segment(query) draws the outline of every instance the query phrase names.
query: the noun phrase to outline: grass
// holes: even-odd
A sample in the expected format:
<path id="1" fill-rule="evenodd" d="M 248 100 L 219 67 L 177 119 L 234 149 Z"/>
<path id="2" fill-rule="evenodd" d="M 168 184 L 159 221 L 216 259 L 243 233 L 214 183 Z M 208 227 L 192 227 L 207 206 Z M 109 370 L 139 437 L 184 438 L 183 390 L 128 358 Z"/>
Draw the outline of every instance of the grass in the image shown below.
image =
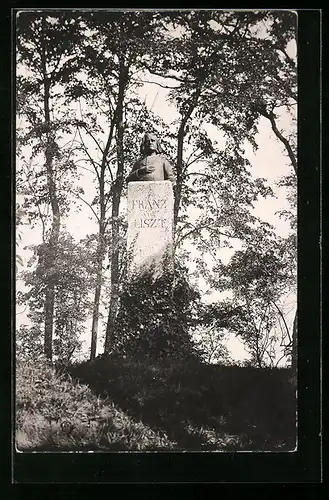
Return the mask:
<path id="1" fill-rule="evenodd" d="M 64 450 L 86 451 L 90 450 L 109 451 L 170 449 L 176 444 L 169 441 L 163 433 L 158 433 L 140 421 L 131 418 L 113 404 L 109 397 L 99 397 L 85 384 L 73 380 L 66 374 L 60 374 L 45 364 L 38 365 L 26 362 L 17 364 L 16 373 L 16 447 L 22 451 L 45 450 L 49 451 Z"/>
<path id="2" fill-rule="evenodd" d="M 171 361 L 158 363 L 122 360 L 103 357 L 92 363 L 87 362 L 70 367 L 66 373 L 59 373 L 45 365 L 36 366 L 31 363 L 17 363 L 16 441 L 20 450 L 133 450 L 139 451 L 170 450 L 196 451 L 203 450 L 220 450 L 227 451 L 250 450 L 287 451 L 295 448 L 295 391 L 290 379 L 290 371 L 286 369 L 259 369 L 247 367 L 179 363 Z"/>

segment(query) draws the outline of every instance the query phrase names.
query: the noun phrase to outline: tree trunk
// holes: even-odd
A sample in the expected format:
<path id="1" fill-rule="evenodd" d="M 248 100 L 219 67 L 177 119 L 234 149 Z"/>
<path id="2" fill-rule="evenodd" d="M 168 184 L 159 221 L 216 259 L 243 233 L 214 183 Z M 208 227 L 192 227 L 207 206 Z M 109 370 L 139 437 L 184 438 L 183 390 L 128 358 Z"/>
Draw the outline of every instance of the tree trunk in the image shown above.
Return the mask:
<path id="1" fill-rule="evenodd" d="M 98 262 L 97 263 L 97 277 L 94 302 L 91 342 L 91 347 L 90 360 L 94 360 L 96 355 L 97 340 L 99 321 L 99 312 L 102 281 L 102 268 L 105 255 L 105 244 L 104 240 L 105 228 L 105 183 L 104 179 L 107 162 L 107 158 L 111 145 L 115 126 L 120 129 L 120 123 L 122 127 L 123 102 L 125 83 L 124 78 L 120 78 L 119 85 L 119 91 L 117 105 L 111 122 L 110 129 L 106 145 L 103 153 L 100 177 L 100 220 L 99 239 L 97 253 Z M 112 196 L 112 239 L 110 260 L 111 268 L 111 289 L 110 312 L 111 308 L 112 299 L 115 289 L 115 285 L 113 288 L 112 274 L 115 282 L 116 270 L 118 267 L 118 258 L 116 255 L 116 250 L 113 250 L 118 239 L 116 232 L 116 226 L 122 189 L 122 180 L 118 179 L 119 171 L 123 173 L 123 159 L 121 168 L 118 163 L 117 182 L 113 183 L 111 188 Z M 105 347 L 105 353 L 108 342 L 108 334 L 106 332 Z M 123 158 L 123 146 L 121 146 L 122 154 Z M 108 331 L 109 325 L 108 323 L 106 331 Z"/>
<path id="2" fill-rule="evenodd" d="M 100 210 L 99 227 L 99 231 L 97 249 L 97 258 L 96 285 L 94 299 L 93 313 L 91 337 L 91 341 L 90 360 L 93 361 L 96 356 L 99 321 L 99 314 L 103 272 L 103 263 L 105 256 L 105 240 L 104 242 L 106 224 L 105 220 L 106 214 L 105 189 L 105 173 L 107 162 L 107 156 L 109 152 L 113 137 L 115 115 L 111 123 L 109 134 L 103 154 L 99 180 Z"/>
<path id="3" fill-rule="evenodd" d="M 45 151 L 45 165 L 47 176 L 47 184 L 52 213 L 52 223 L 46 260 L 46 283 L 44 313 L 45 314 L 44 337 L 44 354 L 51 362 L 52 360 L 53 325 L 54 319 L 55 289 L 56 272 L 55 267 L 56 253 L 60 230 L 60 212 L 56 189 L 56 183 L 54 174 L 53 163 L 54 156 L 57 146 L 55 142 L 53 134 L 51 130 L 50 109 L 50 80 L 47 75 L 46 58 L 45 50 L 42 54 L 44 97 L 44 111 L 47 140 Z"/>
<path id="4" fill-rule="evenodd" d="M 103 263 L 105 255 L 105 243 L 104 239 L 105 235 L 105 212 L 106 208 L 105 203 L 105 177 L 106 159 L 112 138 L 112 133 L 110 130 L 108 141 L 104 152 L 99 179 L 99 192 L 100 206 L 99 229 L 98 241 L 96 253 L 97 262 L 96 281 L 94 300 L 92 325 L 90 359 L 92 362 L 96 356 L 98 331 L 99 325 L 99 314 L 103 272 Z"/>
<path id="5" fill-rule="evenodd" d="M 103 270 L 103 262 L 105 255 L 105 241 L 104 243 L 105 226 L 104 222 L 105 212 L 104 201 L 101 205 L 101 212 L 104 212 L 103 219 L 101 215 L 101 218 L 99 228 L 99 238 L 97 248 L 97 266 L 96 285 L 94 299 L 93 313 L 92 326 L 91 341 L 90 360 L 92 361 L 96 358 L 97 342 L 99 323 L 99 316 L 100 300 L 102 284 Z M 103 199 L 104 197 L 104 189 L 103 191 Z"/>
<path id="6" fill-rule="evenodd" d="M 44 348 L 45 355 L 51 362 L 52 358 L 53 323 L 54 321 L 54 311 L 56 287 L 56 261 L 55 263 L 60 230 L 60 213 L 54 178 L 53 165 L 52 166 L 53 158 L 52 147 L 48 145 L 46 153 L 46 164 L 48 184 L 48 189 L 50 198 L 52 213 L 52 224 L 46 260 L 47 263 L 46 274 L 45 309 L 44 307 L 45 315 Z"/>
<path id="7" fill-rule="evenodd" d="M 292 341 L 291 365 L 293 377 L 296 384 L 297 382 L 297 375 L 298 375 L 297 370 L 298 360 L 297 353 L 297 349 L 298 327 L 298 310 L 296 310 L 296 311 L 293 324 Z"/>
<path id="8" fill-rule="evenodd" d="M 110 254 L 111 276 L 111 293 L 104 349 L 104 353 L 109 353 L 111 348 L 119 297 L 119 254 L 120 250 L 119 245 L 120 228 L 119 223 L 119 212 L 123 186 L 124 172 L 124 157 L 123 142 L 124 136 L 123 113 L 123 104 L 127 78 L 127 70 L 121 62 L 119 85 L 118 99 L 116 111 L 117 123 L 117 170 L 116 179 L 113 185 L 112 196 L 111 231 L 111 250 Z"/>
<path id="9" fill-rule="evenodd" d="M 112 243 L 111 248 L 111 254 L 110 258 L 111 262 L 111 293 L 108 316 L 104 349 L 104 353 L 109 353 L 112 343 L 116 315 L 119 295 L 119 225 L 118 220 L 120 200 L 120 194 L 118 189 L 115 189 L 116 193 L 113 193 L 112 220 L 112 224 L 111 239 Z"/>
<path id="10" fill-rule="evenodd" d="M 96 286 L 94 299 L 93 312 L 92 325 L 91 340 L 90 357 L 90 361 L 94 360 L 96 356 L 97 342 L 98 333 L 99 317 L 100 296 L 101 294 L 101 282 L 102 276 L 100 271 L 98 267 L 97 271 Z"/>
<path id="11" fill-rule="evenodd" d="M 256 333 L 256 343 L 255 354 L 257 366 L 258 368 L 262 368 L 262 358 L 260 344 L 260 336 L 258 330 Z"/>
<path id="12" fill-rule="evenodd" d="M 178 220 L 178 215 L 181 203 L 181 197 L 183 182 L 183 176 L 184 172 L 183 163 L 183 151 L 185 131 L 186 125 L 194 110 L 201 92 L 200 88 L 195 93 L 185 114 L 183 115 L 178 132 L 177 139 L 177 151 L 176 170 L 177 174 L 176 181 L 175 197 L 174 204 L 174 233 L 175 233 Z"/>
<path id="13" fill-rule="evenodd" d="M 176 229 L 181 199 L 182 186 L 183 178 L 183 149 L 185 130 L 186 123 L 187 119 L 183 119 L 180 126 L 178 133 L 177 142 L 177 153 L 176 170 L 177 174 L 176 181 L 175 197 L 174 204 L 174 232 Z"/>
<path id="14" fill-rule="evenodd" d="M 53 326 L 54 304 L 54 287 L 47 285 L 45 293 L 45 299 L 44 312 L 45 316 L 44 339 L 44 353 L 47 359 L 52 360 L 52 348 Z"/>

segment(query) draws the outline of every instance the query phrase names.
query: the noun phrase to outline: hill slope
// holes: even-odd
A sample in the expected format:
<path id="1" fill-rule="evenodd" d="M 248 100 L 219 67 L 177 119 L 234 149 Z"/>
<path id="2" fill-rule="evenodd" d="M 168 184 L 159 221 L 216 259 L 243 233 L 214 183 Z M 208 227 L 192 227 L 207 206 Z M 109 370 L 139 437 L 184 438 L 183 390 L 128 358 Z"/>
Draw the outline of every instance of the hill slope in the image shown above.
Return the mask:
<path id="1" fill-rule="evenodd" d="M 90 363 L 84 363 L 69 367 L 69 373 L 59 374 L 45 365 L 35 366 L 31 363 L 17 364 L 16 440 L 18 448 L 24 450 L 38 449 L 105 450 L 141 451 L 152 450 L 256 450 L 281 451 L 294 449 L 296 429 L 295 422 L 296 405 L 294 389 L 290 381 L 290 371 L 283 369 L 261 369 L 227 366 L 196 364 L 187 366 L 181 363 L 163 362 L 157 365 L 147 362 L 116 360 L 105 357 Z"/>
<path id="2" fill-rule="evenodd" d="M 74 381 L 66 374 L 60 374 L 45 364 L 25 363 L 17 363 L 16 370 L 16 445 L 19 450 L 109 450 L 113 451 L 124 450 L 148 450 L 173 448 L 176 444 L 169 441 L 165 435 L 155 432 L 142 422 L 134 420 L 116 407 L 109 398 L 96 396 L 87 385 Z"/>

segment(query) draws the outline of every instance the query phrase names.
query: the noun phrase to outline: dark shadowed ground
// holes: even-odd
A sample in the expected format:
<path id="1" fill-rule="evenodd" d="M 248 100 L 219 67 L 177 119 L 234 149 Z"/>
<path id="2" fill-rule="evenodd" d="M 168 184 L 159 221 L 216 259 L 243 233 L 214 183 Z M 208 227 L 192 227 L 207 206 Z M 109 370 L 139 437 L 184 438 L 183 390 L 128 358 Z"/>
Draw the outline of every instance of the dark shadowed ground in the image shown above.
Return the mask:
<path id="1" fill-rule="evenodd" d="M 105 358 L 97 359 L 94 363 L 86 363 L 72 367 L 69 370 L 72 376 L 89 385 L 93 392 L 110 398 L 114 404 L 136 421 L 141 421 L 156 432 L 165 434 L 171 441 L 176 443 L 175 449 L 194 450 L 230 450 L 234 449 L 279 451 L 295 449 L 296 409 L 295 390 L 291 382 L 290 369 L 260 369 L 248 367 L 195 364 L 188 366 L 178 363 L 163 362 L 159 365 L 146 362 L 142 363 Z"/>

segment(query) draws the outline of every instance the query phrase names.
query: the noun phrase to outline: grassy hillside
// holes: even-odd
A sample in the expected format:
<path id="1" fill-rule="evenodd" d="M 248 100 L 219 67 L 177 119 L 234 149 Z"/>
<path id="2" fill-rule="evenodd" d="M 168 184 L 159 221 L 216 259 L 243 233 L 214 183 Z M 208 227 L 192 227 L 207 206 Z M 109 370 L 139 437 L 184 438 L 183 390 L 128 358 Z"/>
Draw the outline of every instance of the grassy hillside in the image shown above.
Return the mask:
<path id="1" fill-rule="evenodd" d="M 290 380 L 290 371 L 285 369 L 261 369 L 199 364 L 187 365 L 171 362 L 156 364 L 111 359 L 103 357 L 92 363 L 84 363 L 69 367 L 69 373 L 59 374 L 49 367 L 24 363 L 17 365 L 17 445 L 20 449 L 160 450 L 290 450 L 295 448 L 295 392 Z"/>
<path id="2" fill-rule="evenodd" d="M 170 449 L 174 446 L 163 433 L 157 433 L 141 422 L 133 419 L 117 408 L 108 397 L 99 397 L 86 385 L 73 380 L 66 374 L 59 374 L 52 368 L 44 364 L 18 363 L 16 369 L 16 445 L 19 450 L 109 450 L 113 451 L 124 450 L 141 450 Z"/>

